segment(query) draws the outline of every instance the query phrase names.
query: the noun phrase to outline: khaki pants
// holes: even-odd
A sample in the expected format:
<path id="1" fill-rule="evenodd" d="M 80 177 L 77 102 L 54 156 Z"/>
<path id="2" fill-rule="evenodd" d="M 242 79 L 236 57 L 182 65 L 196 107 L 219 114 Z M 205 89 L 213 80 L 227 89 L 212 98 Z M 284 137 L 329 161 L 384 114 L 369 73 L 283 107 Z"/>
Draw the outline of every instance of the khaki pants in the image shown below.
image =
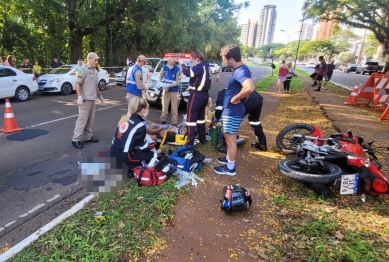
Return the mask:
<path id="1" fill-rule="evenodd" d="M 164 90 L 163 92 L 162 99 L 162 110 L 161 121 L 166 122 L 168 114 L 169 103 L 171 103 L 171 115 L 172 113 L 171 124 L 173 125 L 177 124 L 178 116 L 178 92 L 168 92 Z"/>
<path id="2" fill-rule="evenodd" d="M 126 98 L 128 102 L 128 110 L 127 115 L 131 116 L 132 115 L 137 111 L 139 103 L 139 101 L 141 97 L 128 93 L 127 92 Z"/>
<path id="3" fill-rule="evenodd" d="M 72 141 L 76 142 L 81 141 L 83 135 L 85 141 L 91 139 L 93 135 L 92 131 L 93 123 L 94 125 L 95 113 L 95 101 L 89 100 L 87 100 L 83 102 L 82 106 L 79 106 L 79 112 L 74 131 L 74 135 L 72 139 Z"/>

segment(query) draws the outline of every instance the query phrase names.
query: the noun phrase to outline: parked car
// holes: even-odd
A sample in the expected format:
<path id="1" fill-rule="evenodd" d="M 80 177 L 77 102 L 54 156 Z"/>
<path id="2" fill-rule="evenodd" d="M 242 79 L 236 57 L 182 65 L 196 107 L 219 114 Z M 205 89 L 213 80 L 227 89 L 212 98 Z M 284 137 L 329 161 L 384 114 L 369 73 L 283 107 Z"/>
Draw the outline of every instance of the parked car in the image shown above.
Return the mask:
<path id="1" fill-rule="evenodd" d="M 344 69 L 343 71 L 347 73 L 351 72 L 355 72 L 357 68 L 357 66 L 360 66 L 356 64 L 348 64 L 348 66 L 344 68 Z"/>
<path id="2" fill-rule="evenodd" d="M 378 64 L 378 62 L 367 62 L 363 65 L 359 65 L 356 69 L 356 74 L 362 73 L 360 74 L 364 75 L 366 72 L 369 73 L 370 75 L 374 72 L 382 71 L 383 67 L 383 66 Z"/>
<path id="3" fill-rule="evenodd" d="M 233 69 L 228 67 L 224 64 L 222 64 L 222 72 L 228 71 L 232 72 L 233 70 Z"/>
<path id="4" fill-rule="evenodd" d="M 74 64 L 70 64 L 66 65 L 63 65 L 55 69 L 44 75 L 40 76 L 37 80 L 38 86 L 38 90 L 41 92 L 60 92 L 64 95 L 69 95 L 76 89 L 75 85 L 77 77 L 76 72 L 78 65 Z M 108 82 L 109 84 L 109 76 L 108 72 L 104 69 L 100 68 L 98 75 L 98 86 L 101 91 L 105 90 Z"/>
<path id="5" fill-rule="evenodd" d="M 161 83 L 159 80 L 159 75 L 162 68 L 167 62 L 170 57 L 175 58 L 178 63 L 176 64 L 180 67 L 181 73 L 182 71 L 181 65 L 184 64 L 189 67 L 193 67 L 190 61 L 190 54 L 182 53 L 167 53 L 164 58 L 160 60 L 150 77 L 150 78 L 147 84 L 148 89 L 146 93 L 146 98 L 149 103 L 155 104 L 159 104 L 161 101 L 163 91 Z M 180 87 L 179 91 L 181 96 L 179 96 L 180 102 L 187 102 L 189 98 L 189 92 L 188 88 L 189 84 L 189 77 L 182 75 Z"/>
<path id="6" fill-rule="evenodd" d="M 147 58 L 147 63 L 146 65 L 142 67 L 142 71 L 144 82 L 144 84 L 146 84 L 150 78 L 150 77 L 156 66 L 161 59 L 162 58 Z M 115 81 L 116 85 L 124 86 L 124 83 L 127 67 L 124 67 L 121 71 L 115 74 Z"/>
<path id="7" fill-rule="evenodd" d="M 220 72 L 220 66 L 218 64 L 212 63 L 208 65 L 210 66 L 209 67 L 211 74 L 216 74 Z"/>
<path id="8" fill-rule="evenodd" d="M 30 95 L 34 94 L 38 89 L 38 85 L 35 76 L 32 74 L 27 74 L 19 70 L 12 67 L 0 65 L 0 99 L 9 98 L 14 98 L 18 101 L 22 102 L 27 101 L 30 97 Z"/>
<path id="9" fill-rule="evenodd" d="M 305 66 L 305 68 L 315 68 L 315 63 L 313 62 L 309 62 L 311 63 L 307 63 Z"/>

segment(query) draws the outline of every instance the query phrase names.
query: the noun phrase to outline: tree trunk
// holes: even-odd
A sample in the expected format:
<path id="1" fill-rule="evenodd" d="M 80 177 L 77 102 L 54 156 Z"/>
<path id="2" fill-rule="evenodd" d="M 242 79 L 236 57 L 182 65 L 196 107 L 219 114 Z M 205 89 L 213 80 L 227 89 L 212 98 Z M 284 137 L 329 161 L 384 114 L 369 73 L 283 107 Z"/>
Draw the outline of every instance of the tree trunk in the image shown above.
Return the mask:
<path id="1" fill-rule="evenodd" d="M 82 34 L 79 32 L 75 32 L 75 34 L 70 40 L 70 63 L 76 64 L 78 60 L 80 57 L 84 59 L 85 63 L 87 63 L 86 58 L 87 57 L 83 58 L 82 55 L 82 46 L 83 34 Z"/>

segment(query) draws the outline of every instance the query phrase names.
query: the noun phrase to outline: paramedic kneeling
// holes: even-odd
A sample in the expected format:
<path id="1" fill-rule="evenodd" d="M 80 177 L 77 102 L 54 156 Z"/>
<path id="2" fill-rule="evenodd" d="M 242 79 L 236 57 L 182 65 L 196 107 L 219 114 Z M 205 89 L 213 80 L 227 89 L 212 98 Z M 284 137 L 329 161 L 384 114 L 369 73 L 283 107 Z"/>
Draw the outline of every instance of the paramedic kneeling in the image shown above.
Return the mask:
<path id="1" fill-rule="evenodd" d="M 117 158 L 118 163 L 126 164 L 129 170 L 137 166 L 141 166 L 143 161 L 148 164 L 154 156 L 155 143 L 146 138 L 146 130 L 145 119 L 149 111 L 149 107 L 148 102 L 144 99 L 140 97 L 137 111 L 128 120 L 120 125 L 117 129 L 111 147 L 111 155 Z"/>

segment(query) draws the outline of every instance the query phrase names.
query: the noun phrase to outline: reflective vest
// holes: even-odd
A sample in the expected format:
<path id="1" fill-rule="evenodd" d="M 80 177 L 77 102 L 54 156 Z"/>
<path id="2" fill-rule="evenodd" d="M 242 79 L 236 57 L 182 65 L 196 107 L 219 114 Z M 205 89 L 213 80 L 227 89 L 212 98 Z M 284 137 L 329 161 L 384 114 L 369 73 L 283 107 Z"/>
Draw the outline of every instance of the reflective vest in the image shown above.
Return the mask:
<path id="1" fill-rule="evenodd" d="M 171 84 L 177 80 L 177 74 L 180 70 L 181 69 L 177 66 L 175 66 L 171 69 L 167 68 L 169 67 L 165 65 L 163 67 L 163 71 L 164 77 L 161 82 L 168 84 Z M 173 87 L 171 87 L 168 92 L 178 92 L 179 90 L 179 85 Z"/>
<path id="2" fill-rule="evenodd" d="M 131 67 L 128 69 L 126 85 L 126 89 L 128 93 L 141 97 L 142 95 L 142 91 L 138 89 L 136 84 L 135 73 L 140 70 L 142 75 L 142 70 L 136 63 L 135 65 Z"/>

